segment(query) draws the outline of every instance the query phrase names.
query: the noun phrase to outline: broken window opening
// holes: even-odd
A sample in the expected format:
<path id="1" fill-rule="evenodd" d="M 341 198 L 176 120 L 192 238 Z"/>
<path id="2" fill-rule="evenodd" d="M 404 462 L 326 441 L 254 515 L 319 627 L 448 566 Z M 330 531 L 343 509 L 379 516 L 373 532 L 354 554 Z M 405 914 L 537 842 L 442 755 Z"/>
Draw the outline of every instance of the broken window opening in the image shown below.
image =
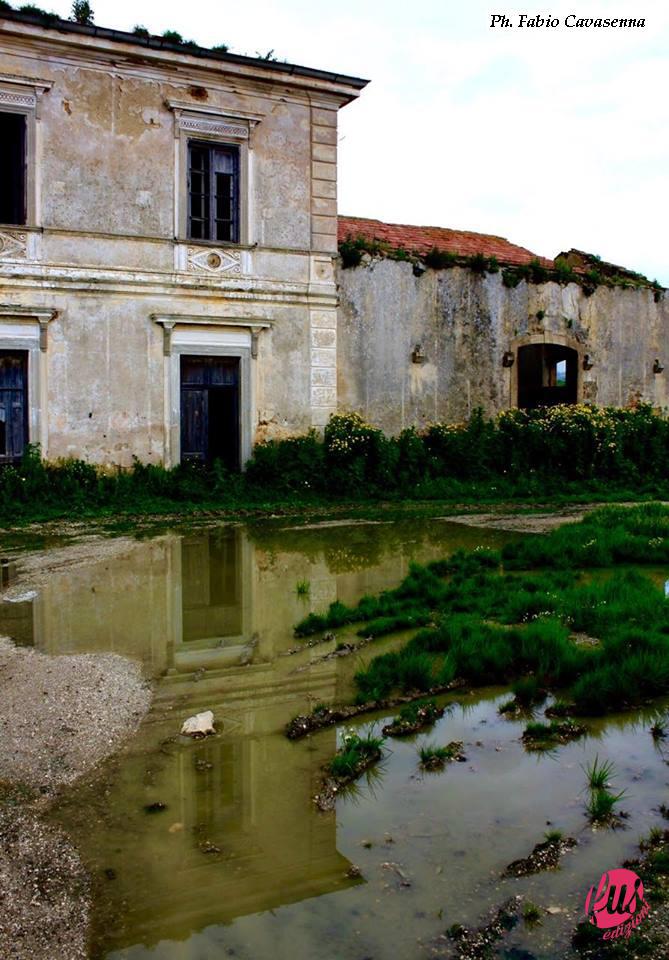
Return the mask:
<path id="1" fill-rule="evenodd" d="M 518 407 L 527 409 L 542 406 L 552 406 L 558 404 L 572 404 L 577 402 L 578 362 L 578 354 L 576 350 L 561 345 L 540 343 L 520 347 L 518 351 Z"/>
<path id="2" fill-rule="evenodd" d="M 0 113 L 0 223 L 10 225 L 25 225 L 27 221 L 26 184 L 26 116 L 21 114 Z"/>
<path id="3" fill-rule="evenodd" d="M 235 243 L 239 243 L 239 149 L 233 146 L 220 146 L 190 140 L 188 147 L 188 233 L 190 239 Z"/>

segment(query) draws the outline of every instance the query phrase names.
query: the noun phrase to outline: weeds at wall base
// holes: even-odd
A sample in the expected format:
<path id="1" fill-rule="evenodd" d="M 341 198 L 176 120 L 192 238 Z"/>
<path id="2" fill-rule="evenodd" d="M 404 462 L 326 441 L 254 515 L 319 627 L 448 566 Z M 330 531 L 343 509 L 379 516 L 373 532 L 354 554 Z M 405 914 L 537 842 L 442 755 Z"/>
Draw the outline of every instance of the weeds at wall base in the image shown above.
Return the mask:
<path id="1" fill-rule="evenodd" d="M 489 421 L 479 410 L 464 424 L 433 424 L 422 433 L 411 428 L 389 438 L 357 414 L 335 414 L 326 426 L 322 439 L 313 430 L 303 436 L 258 445 L 243 474 L 231 473 L 218 461 L 208 468 L 188 462 L 171 469 L 135 461 L 130 469 L 103 470 L 81 460 L 42 462 L 37 446 L 29 446 L 20 464 L 0 468 L 0 524 L 54 518 L 226 511 L 236 513 L 270 511 L 281 505 L 294 510 L 352 504 L 430 502 L 487 504 L 519 500 L 564 503 L 669 497 L 669 421 L 644 406 L 623 410 L 577 405 L 528 411 L 510 410 Z"/>

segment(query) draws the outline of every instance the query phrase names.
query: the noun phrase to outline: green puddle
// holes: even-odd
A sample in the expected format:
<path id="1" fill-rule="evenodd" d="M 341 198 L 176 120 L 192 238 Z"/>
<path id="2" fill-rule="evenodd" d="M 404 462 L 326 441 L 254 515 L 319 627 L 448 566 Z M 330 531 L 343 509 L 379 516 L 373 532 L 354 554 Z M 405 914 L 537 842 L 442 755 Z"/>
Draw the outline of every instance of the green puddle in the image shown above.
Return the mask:
<path id="1" fill-rule="evenodd" d="M 94 878 L 96 896 L 94 954 L 95 960 L 275 960 L 391 960 L 430 957 L 429 943 L 454 923 L 478 925 L 506 898 L 519 893 L 542 907 L 560 908 L 530 932 L 521 923 L 503 945 L 545 960 L 566 957 L 569 934 L 580 917 L 588 888 L 602 872 L 635 855 L 639 838 L 662 821 L 656 807 L 668 801 L 669 768 L 647 730 L 652 720 L 638 712 L 589 723 L 590 736 L 549 753 L 526 753 L 519 739 L 526 721 L 500 718 L 496 707 L 509 695 L 500 689 L 459 693 L 434 729 L 409 740 L 387 740 L 383 764 L 338 802 L 336 814 L 320 814 L 313 805 L 323 763 L 333 754 L 342 731 L 332 728 L 293 744 L 280 734 L 286 720 L 318 703 L 350 698 L 352 673 L 371 657 L 399 642 L 397 638 L 384 639 L 347 658 L 321 659 L 335 644 L 318 645 L 290 657 L 293 625 L 312 610 L 321 612 L 333 599 L 348 603 L 401 582 L 411 561 L 428 562 L 460 548 L 497 547 L 515 535 L 431 521 L 290 529 L 267 523 L 138 541 L 124 558 L 56 572 L 32 603 L 0 606 L 0 632 L 21 631 L 20 640 L 51 654 L 112 651 L 139 658 L 156 683 L 153 709 L 124 753 L 109 762 L 91 785 L 81 784 L 64 799 L 54 814 L 73 837 Z M 625 830 L 591 830 L 585 816 L 585 764 L 596 756 L 616 763 L 615 788 L 629 791 L 621 805 L 631 814 Z M 579 839 L 558 871 L 517 879 L 499 879 L 508 862 L 528 855 L 549 828 Z M 467 762 L 449 764 L 442 773 L 421 774 L 416 745 L 426 740 L 441 743 L 462 739 Z M 175 737 L 185 716 L 212 708 L 220 733 L 204 742 L 184 742 Z M 355 726 L 380 730 L 385 715 Z M 297 595 L 298 580 L 310 583 L 308 595 Z M 147 815 L 145 806 L 161 802 L 166 809 Z"/>

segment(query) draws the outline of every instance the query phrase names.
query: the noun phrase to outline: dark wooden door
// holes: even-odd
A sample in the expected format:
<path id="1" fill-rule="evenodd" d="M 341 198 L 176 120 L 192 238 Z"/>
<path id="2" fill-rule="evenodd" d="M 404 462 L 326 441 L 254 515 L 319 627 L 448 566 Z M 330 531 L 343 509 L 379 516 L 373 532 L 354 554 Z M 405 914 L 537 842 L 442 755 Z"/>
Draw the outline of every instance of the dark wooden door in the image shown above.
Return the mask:
<path id="1" fill-rule="evenodd" d="M 181 356 L 181 459 L 210 464 L 219 459 L 228 469 L 238 470 L 240 466 L 239 383 L 239 358 L 188 356 Z"/>
<path id="2" fill-rule="evenodd" d="M 26 351 L 0 351 L 0 463 L 16 461 L 21 458 L 28 442 L 28 355 Z"/>

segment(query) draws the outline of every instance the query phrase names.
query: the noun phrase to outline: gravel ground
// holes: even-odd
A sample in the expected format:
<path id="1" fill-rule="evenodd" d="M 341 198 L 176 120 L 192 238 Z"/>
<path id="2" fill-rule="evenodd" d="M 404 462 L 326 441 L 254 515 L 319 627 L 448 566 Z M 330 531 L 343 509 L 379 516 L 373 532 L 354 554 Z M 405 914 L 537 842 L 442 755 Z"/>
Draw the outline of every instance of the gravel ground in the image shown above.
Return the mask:
<path id="1" fill-rule="evenodd" d="M 11 807 L 0 807 L 0 956 L 5 960 L 84 960 L 88 955 L 87 940 L 90 903 L 88 879 L 75 849 L 64 834 L 33 816 Z"/>
<path id="2" fill-rule="evenodd" d="M 147 684 L 143 681 L 139 665 L 114 654 L 63 656 L 48 656 L 30 649 L 18 648 L 5 639 L 0 639 L 0 780 L 26 784 L 45 794 L 53 793 L 58 787 L 72 782 L 119 748 L 137 726 L 149 707 L 151 695 Z"/>
<path id="3" fill-rule="evenodd" d="M 6 798 L 0 798 L 0 960 L 84 960 L 87 956 L 90 904 L 86 872 L 73 845 L 63 833 L 41 820 L 38 813 L 62 787 L 67 786 L 117 750 L 136 729 L 149 707 L 152 696 L 137 664 L 115 655 L 48 656 L 30 649 L 17 648 L 9 641 L 0 637 L 0 787 Z M 31 794 L 41 799 L 30 802 Z"/>

